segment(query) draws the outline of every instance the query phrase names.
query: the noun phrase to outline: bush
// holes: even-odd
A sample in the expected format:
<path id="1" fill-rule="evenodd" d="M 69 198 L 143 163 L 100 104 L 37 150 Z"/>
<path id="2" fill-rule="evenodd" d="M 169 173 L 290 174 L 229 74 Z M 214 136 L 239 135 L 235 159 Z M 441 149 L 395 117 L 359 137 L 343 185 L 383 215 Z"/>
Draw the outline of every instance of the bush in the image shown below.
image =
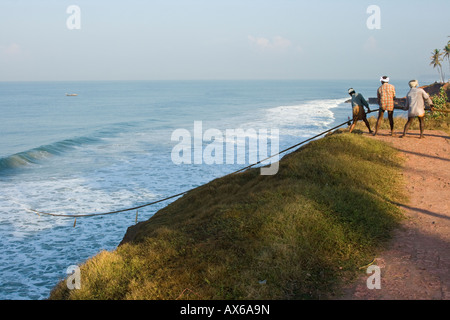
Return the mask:
<path id="1" fill-rule="evenodd" d="M 447 117 L 448 113 L 443 112 L 439 112 L 439 110 L 445 110 L 447 109 L 448 101 L 448 97 L 445 90 L 444 91 L 444 87 L 441 87 L 440 90 L 439 94 L 438 94 L 431 96 L 431 100 L 433 101 L 434 107 L 434 112 L 427 113 L 426 116 L 427 119 L 443 119 Z"/>

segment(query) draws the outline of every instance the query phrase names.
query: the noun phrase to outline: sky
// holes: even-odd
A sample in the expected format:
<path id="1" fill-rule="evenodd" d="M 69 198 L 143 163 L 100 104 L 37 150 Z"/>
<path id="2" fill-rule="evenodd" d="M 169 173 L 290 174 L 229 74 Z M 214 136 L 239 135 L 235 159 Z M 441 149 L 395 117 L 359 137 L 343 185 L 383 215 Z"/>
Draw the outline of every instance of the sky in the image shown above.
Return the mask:
<path id="1" fill-rule="evenodd" d="M 439 73 L 429 65 L 431 53 L 435 48 L 442 49 L 450 39 L 450 0 L 344 1 L 258 0 L 51 0 L 0 0 L 0 81 L 69 81 L 92 80 L 206 80 L 277 79 L 379 79 L 382 74 L 397 79 L 431 81 L 439 80 Z M 450 78 L 449 61 L 444 61 L 443 65 L 446 78 Z M 67 10 L 72 6 L 79 8 L 79 12 Z"/>

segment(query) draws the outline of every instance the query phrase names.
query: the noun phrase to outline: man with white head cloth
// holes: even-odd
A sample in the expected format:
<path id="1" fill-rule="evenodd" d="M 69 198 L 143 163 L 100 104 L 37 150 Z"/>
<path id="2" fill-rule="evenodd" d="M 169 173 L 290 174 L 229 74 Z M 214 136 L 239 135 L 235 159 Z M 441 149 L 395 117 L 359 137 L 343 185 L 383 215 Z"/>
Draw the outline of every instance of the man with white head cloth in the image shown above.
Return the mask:
<path id="1" fill-rule="evenodd" d="M 396 94 L 395 87 L 389 83 L 389 77 L 383 75 L 380 79 L 382 85 L 378 88 L 377 93 L 377 97 L 379 108 L 379 113 L 375 129 L 374 135 L 377 135 L 378 130 L 380 126 L 384 116 L 384 112 L 387 111 L 388 113 L 388 117 L 390 125 L 391 132 L 391 136 L 394 135 L 394 122 L 393 118 L 394 106 L 394 99 Z"/>
<path id="2" fill-rule="evenodd" d="M 406 106 L 404 107 L 408 109 L 408 120 L 405 125 L 403 135 L 399 137 L 403 138 L 406 134 L 411 124 L 415 117 L 418 117 L 420 126 L 420 138 L 423 138 L 424 125 L 425 105 L 432 106 L 433 103 L 428 94 L 422 88 L 418 88 L 419 82 L 416 80 L 409 81 L 410 90 L 406 97 Z"/>

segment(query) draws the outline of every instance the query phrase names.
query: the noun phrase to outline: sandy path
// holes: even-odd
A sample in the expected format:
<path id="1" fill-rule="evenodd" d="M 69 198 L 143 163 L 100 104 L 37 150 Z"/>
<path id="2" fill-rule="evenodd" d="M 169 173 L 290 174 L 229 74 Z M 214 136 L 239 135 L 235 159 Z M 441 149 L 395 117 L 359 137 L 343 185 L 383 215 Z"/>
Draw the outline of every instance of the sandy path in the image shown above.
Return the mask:
<path id="1" fill-rule="evenodd" d="M 425 131 L 425 139 L 419 139 L 418 131 L 411 130 L 405 138 L 399 138 L 400 132 L 394 137 L 389 136 L 387 131 L 381 131 L 379 135 L 373 138 L 391 143 L 406 159 L 404 173 L 407 191 L 411 197 L 407 206 L 401 206 L 407 218 L 396 232 L 387 250 L 377 257 L 374 264 L 380 267 L 381 275 L 381 289 L 368 289 L 366 282 L 369 275 L 363 275 L 350 290 L 344 295 L 344 299 L 412 300 L 450 299 L 450 141 L 450 137 L 442 131 Z"/>

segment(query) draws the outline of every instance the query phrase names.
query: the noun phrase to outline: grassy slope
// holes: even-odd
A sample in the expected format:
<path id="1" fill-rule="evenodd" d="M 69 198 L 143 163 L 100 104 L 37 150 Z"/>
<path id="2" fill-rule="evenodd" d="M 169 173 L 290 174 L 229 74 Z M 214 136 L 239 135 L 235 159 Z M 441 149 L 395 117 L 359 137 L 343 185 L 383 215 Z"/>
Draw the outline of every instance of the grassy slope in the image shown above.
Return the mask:
<path id="1" fill-rule="evenodd" d="M 129 235 L 133 240 L 123 244 L 111 252 L 101 252 L 81 266 L 81 290 L 68 291 L 64 280 L 52 292 L 51 299 L 176 299 L 188 287 L 181 299 L 327 299 L 338 293 L 339 285 L 356 275 L 360 266 L 368 264 L 382 247 L 401 217 L 399 209 L 388 200 L 400 201 L 401 161 L 394 150 L 385 144 L 356 134 L 345 133 L 332 135 L 316 141 L 281 159 L 279 173 L 273 176 L 261 176 L 258 168 L 239 174 L 223 177 L 198 188 L 161 210 L 147 221 L 130 228 Z"/>
<path id="2" fill-rule="evenodd" d="M 440 130 L 450 134 L 450 116 L 447 116 L 441 119 L 425 119 L 425 130 Z M 403 132 L 407 119 L 403 117 L 394 117 L 394 131 L 398 133 Z M 368 129 L 362 121 L 358 121 L 357 125 L 355 126 L 355 130 L 360 130 L 367 133 Z M 370 116 L 368 119 L 371 127 L 373 131 L 376 125 L 377 119 L 377 113 L 375 113 L 375 116 Z M 410 127 L 408 133 L 411 130 L 419 130 L 419 122 L 417 118 L 415 118 L 412 123 Z M 390 129 L 389 122 L 387 118 L 385 117 L 379 129 Z M 345 130 L 339 130 L 342 131 L 347 131 Z"/>

